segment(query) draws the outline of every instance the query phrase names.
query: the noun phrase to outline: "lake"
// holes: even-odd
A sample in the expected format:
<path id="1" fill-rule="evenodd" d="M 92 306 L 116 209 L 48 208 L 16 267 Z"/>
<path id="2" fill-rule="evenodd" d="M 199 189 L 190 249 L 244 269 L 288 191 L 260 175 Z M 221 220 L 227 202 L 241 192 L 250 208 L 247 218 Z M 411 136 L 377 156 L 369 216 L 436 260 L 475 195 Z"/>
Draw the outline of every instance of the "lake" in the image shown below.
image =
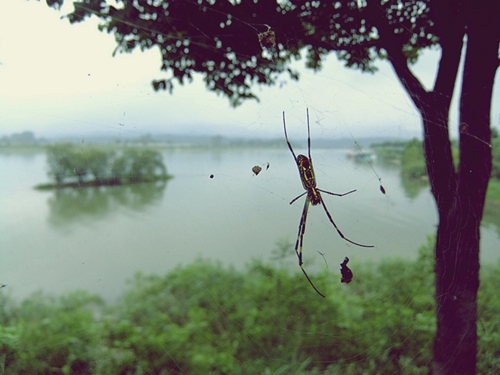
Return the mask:
<path id="1" fill-rule="evenodd" d="M 164 183 L 103 188 L 69 189 L 54 191 L 36 191 L 33 186 L 48 181 L 45 153 L 0 153 L 0 203 L 2 208 L 0 242 L 0 282 L 9 285 L 1 291 L 21 300 L 37 290 L 53 294 L 76 289 L 85 289 L 101 295 L 111 303 L 119 297 L 129 279 L 137 272 L 162 274 L 180 265 L 188 264 L 199 258 L 211 259 L 240 268 L 255 258 L 271 261 L 274 249 L 285 240 L 294 244 L 305 197 L 290 205 L 291 199 L 304 192 L 291 153 L 284 149 L 175 149 L 163 152 L 165 165 L 174 178 Z M 355 193 L 342 197 L 322 195 L 336 223 L 345 236 L 354 241 L 376 246 L 372 248 L 362 248 L 348 243 L 340 238 L 320 206 L 310 207 L 304 241 L 304 266 L 310 274 L 327 265 L 335 273 L 346 255 L 351 259 L 349 265 L 355 273 L 356 262 L 397 257 L 416 259 L 418 247 L 427 241 L 427 235 L 434 232 L 437 221 L 436 209 L 428 185 L 410 186 L 400 178 L 399 167 L 378 163 L 374 166 L 388 195 L 380 193 L 378 178 L 368 164 L 355 162 L 346 158 L 347 150 L 312 150 L 318 187 L 324 190 L 341 193 L 356 189 Z M 497 262 L 500 241 L 497 226 L 484 223 L 481 232 L 481 262 Z M 290 248 L 290 256 L 284 260 L 289 268 L 299 271 L 294 251 Z M 254 164 L 263 168 L 257 177 L 252 171 Z"/>

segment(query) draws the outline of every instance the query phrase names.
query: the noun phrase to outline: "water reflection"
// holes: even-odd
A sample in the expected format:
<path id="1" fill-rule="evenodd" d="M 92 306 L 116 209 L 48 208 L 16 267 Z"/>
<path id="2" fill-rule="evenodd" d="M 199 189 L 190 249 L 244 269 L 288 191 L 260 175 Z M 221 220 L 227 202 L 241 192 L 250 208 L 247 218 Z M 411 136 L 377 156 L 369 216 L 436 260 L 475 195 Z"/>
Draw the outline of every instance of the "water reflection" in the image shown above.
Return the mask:
<path id="1" fill-rule="evenodd" d="M 413 200 L 420 194 L 428 189 L 429 185 L 428 181 L 421 179 L 417 179 L 408 177 L 402 173 L 400 174 L 402 186 L 405 192 L 405 196 Z"/>
<path id="2" fill-rule="evenodd" d="M 24 148 L 18 147 L 20 148 L 6 148 L 0 147 L 0 156 L 2 159 L 6 159 L 10 158 L 15 159 L 23 159 L 24 161 L 28 161 L 33 162 L 40 154 L 40 149 L 36 148 L 30 148 L 28 147 Z"/>
<path id="3" fill-rule="evenodd" d="M 83 223 L 94 223 L 100 220 L 108 219 L 113 215 L 119 214 L 123 208 L 135 211 L 142 211 L 146 208 L 154 205 L 162 200 L 167 185 L 167 181 L 160 181 L 153 183 L 143 183 L 124 186 L 102 187 L 90 187 L 78 189 L 70 188 L 56 189 L 48 200 L 49 213 L 48 221 L 54 228 L 61 229 L 67 229 L 72 226 L 79 225 Z"/>

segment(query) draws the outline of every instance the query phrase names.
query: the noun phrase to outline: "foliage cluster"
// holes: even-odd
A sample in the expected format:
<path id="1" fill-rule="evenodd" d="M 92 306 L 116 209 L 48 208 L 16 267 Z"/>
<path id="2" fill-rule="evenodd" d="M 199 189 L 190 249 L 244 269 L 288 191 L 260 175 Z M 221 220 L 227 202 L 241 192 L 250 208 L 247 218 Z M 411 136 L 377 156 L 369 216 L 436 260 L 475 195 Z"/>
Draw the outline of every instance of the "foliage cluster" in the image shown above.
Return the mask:
<path id="1" fill-rule="evenodd" d="M 396 159 L 401 161 L 402 171 L 405 177 L 414 178 L 422 178 L 427 176 L 422 142 L 416 138 L 406 142 L 386 142 L 370 145 L 377 153 L 377 155 L 383 159 Z M 492 150 L 492 167 L 491 178 L 500 182 L 500 141 L 497 128 L 492 128 L 492 138 L 491 142 Z M 457 142 L 452 142 L 452 152 L 455 164 L 458 165 L 458 147 Z M 500 193 L 495 195 L 500 202 Z M 495 186 L 495 180 L 489 184 Z"/>
<path id="2" fill-rule="evenodd" d="M 406 177 L 413 178 L 421 178 L 427 175 L 425 160 L 422 142 L 416 138 L 414 138 L 405 144 L 401 158 L 401 162 L 402 172 Z"/>
<path id="3" fill-rule="evenodd" d="M 160 277 L 138 274 L 130 282 L 128 289 L 118 304 L 108 307 L 97 297 L 84 292 L 73 292 L 57 299 L 37 294 L 18 305 L 4 295 L 0 296 L 0 360 L 9 374 L 283 374 L 315 374 L 319 373 L 340 374 L 425 374 L 431 358 L 431 349 L 435 326 L 433 292 L 433 240 L 421 248 L 419 260 L 391 260 L 376 264 L 357 264 L 354 270 L 355 278 L 349 286 L 339 283 L 340 275 L 323 272 L 314 276 L 315 282 L 328 293 L 326 299 L 318 298 L 301 275 L 254 260 L 243 272 L 201 260 Z M 479 373 L 491 374 L 500 372 L 500 334 L 500 299 L 498 292 L 500 266 L 484 269 L 480 293 L 480 336 Z"/>
<path id="4" fill-rule="evenodd" d="M 77 183 L 79 185 L 116 185 L 140 182 L 149 182 L 167 178 L 167 171 L 162 159 L 162 155 L 157 151 L 149 149 L 126 148 L 120 151 L 106 150 L 95 148 L 78 149 L 73 144 L 57 144 L 47 148 L 47 159 L 49 166 L 49 175 L 59 187 Z"/>
<path id="5" fill-rule="evenodd" d="M 346 66 L 370 72 L 377 70 L 374 63 L 379 58 L 386 58 L 390 49 L 399 49 L 403 61 L 415 62 L 421 49 L 437 44 L 438 38 L 436 27 L 430 16 L 428 0 L 399 2 L 391 1 L 374 3 L 349 0 L 341 0 L 333 2 L 312 2 L 308 0 L 282 1 L 175 1 L 141 2 L 125 0 L 117 2 L 83 0 L 74 2 L 74 11 L 66 16 L 71 23 L 83 22 L 87 17 L 95 16 L 101 20 L 99 30 L 114 34 L 117 46 L 115 51 L 129 53 L 138 48 L 142 50 L 156 48 L 161 52 L 162 68 L 171 78 L 152 81 L 154 89 L 172 91 L 175 85 L 191 81 L 196 73 L 201 74 L 207 89 L 227 97 L 234 106 L 245 100 L 258 98 L 252 88 L 252 84 L 271 85 L 278 83 L 280 73 L 286 73 L 293 79 L 298 79 L 299 73 L 290 67 L 291 61 L 300 59 L 305 55 L 306 67 L 316 70 L 321 68 L 324 57 L 333 51 Z M 47 4 L 56 8 L 61 6 L 65 0 L 47 0 Z"/>
<path id="6" fill-rule="evenodd" d="M 405 141 L 384 141 L 386 142 L 375 143 L 370 145 L 370 148 L 376 152 L 377 156 L 385 160 L 400 160 L 407 142 Z"/>

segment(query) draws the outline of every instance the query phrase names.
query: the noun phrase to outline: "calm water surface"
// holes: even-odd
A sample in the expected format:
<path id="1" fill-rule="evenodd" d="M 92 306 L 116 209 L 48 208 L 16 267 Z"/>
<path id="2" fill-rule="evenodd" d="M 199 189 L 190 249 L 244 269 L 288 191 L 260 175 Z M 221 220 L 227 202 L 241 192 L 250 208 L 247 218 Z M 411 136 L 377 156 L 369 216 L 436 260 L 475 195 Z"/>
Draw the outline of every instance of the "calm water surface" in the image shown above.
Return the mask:
<path id="1" fill-rule="evenodd" d="M 269 261 L 278 241 L 295 242 L 304 198 L 289 206 L 290 200 L 304 191 L 293 160 L 287 149 L 277 150 L 264 149 L 250 150 L 227 149 L 202 151 L 178 150 L 164 152 L 164 161 L 174 178 L 166 183 L 110 188 L 50 191 L 41 192 L 33 189 L 34 185 L 48 181 L 44 153 L 18 154 L 0 154 L 0 202 L 2 209 L 0 220 L 0 282 L 9 285 L 1 291 L 21 299 L 38 290 L 54 293 L 77 289 L 86 289 L 100 294 L 109 301 L 113 301 L 123 292 L 125 281 L 138 272 L 162 274 L 178 265 L 187 264 L 198 258 L 214 259 L 239 268 L 256 257 Z M 354 270 L 356 261 L 377 260 L 393 257 L 416 258 L 418 248 L 435 229 L 437 218 L 434 203 L 427 186 L 404 188 L 397 167 L 375 166 L 388 195 L 380 194 L 378 180 L 368 165 L 346 159 L 346 150 L 315 150 L 313 155 L 318 186 L 323 189 L 339 193 L 357 189 L 356 193 L 344 197 L 324 196 L 326 204 L 338 226 L 349 239 L 376 246 L 372 249 L 359 248 L 340 239 L 320 206 L 310 207 L 304 243 L 305 267 L 311 272 L 326 266 L 318 251 L 324 253 L 330 269 L 336 270 L 345 256 L 349 256 Z M 483 262 L 497 262 L 500 243 L 496 227 L 485 223 L 482 229 L 481 257 Z M 289 257 L 285 261 L 289 267 L 299 270 L 292 249 Z M 254 176 L 251 169 L 255 164 L 264 167 L 259 176 Z"/>

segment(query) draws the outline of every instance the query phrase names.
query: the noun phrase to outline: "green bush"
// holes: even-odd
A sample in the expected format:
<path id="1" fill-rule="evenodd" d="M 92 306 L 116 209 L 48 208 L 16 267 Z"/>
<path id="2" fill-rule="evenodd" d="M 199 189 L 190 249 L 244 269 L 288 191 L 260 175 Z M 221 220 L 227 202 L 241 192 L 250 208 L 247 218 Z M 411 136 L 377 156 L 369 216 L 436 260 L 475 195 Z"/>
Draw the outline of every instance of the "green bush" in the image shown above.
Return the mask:
<path id="1" fill-rule="evenodd" d="M 4 362 L 6 373 L 11 374 L 79 374 L 90 373 L 94 360 L 93 351 L 98 342 L 99 336 L 99 325 L 94 316 L 94 310 L 102 305 L 102 300 L 85 292 L 74 292 L 62 297 L 58 300 L 38 294 L 26 300 L 19 306 L 10 308 L 10 317 L 0 332 L 0 350 L 5 353 Z"/>
<path id="2" fill-rule="evenodd" d="M 37 294 L 17 305 L 6 297 L 0 297 L 0 357 L 8 374 L 291 374 L 426 374 L 431 360 L 435 324 L 433 292 L 433 243 L 432 239 L 420 249 L 417 261 L 395 259 L 377 263 L 362 263 L 352 260 L 353 282 L 347 286 L 339 282 L 340 274 L 325 271 L 311 276 L 327 297 L 323 299 L 314 292 L 301 273 L 255 261 L 242 271 L 201 260 L 162 276 L 138 274 L 130 281 L 126 292 L 115 306 L 105 306 L 99 298 L 83 292 L 72 293 L 57 299 Z M 482 268 L 479 298 L 479 374 L 497 374 L 500 370 L 500 301 L 497 291 L 500 280 L 500 265 Z"/>
<path id="3" fill-rule="evenodd" d="M 406 143 L 403 152 L 401 159 L 401 164 L 403 173 L 408 177 L 413 178 L 420 178 L 428 175 L 427 174 L 423 149 L 422 142 L 415 138 L 410 141 Z"/>

